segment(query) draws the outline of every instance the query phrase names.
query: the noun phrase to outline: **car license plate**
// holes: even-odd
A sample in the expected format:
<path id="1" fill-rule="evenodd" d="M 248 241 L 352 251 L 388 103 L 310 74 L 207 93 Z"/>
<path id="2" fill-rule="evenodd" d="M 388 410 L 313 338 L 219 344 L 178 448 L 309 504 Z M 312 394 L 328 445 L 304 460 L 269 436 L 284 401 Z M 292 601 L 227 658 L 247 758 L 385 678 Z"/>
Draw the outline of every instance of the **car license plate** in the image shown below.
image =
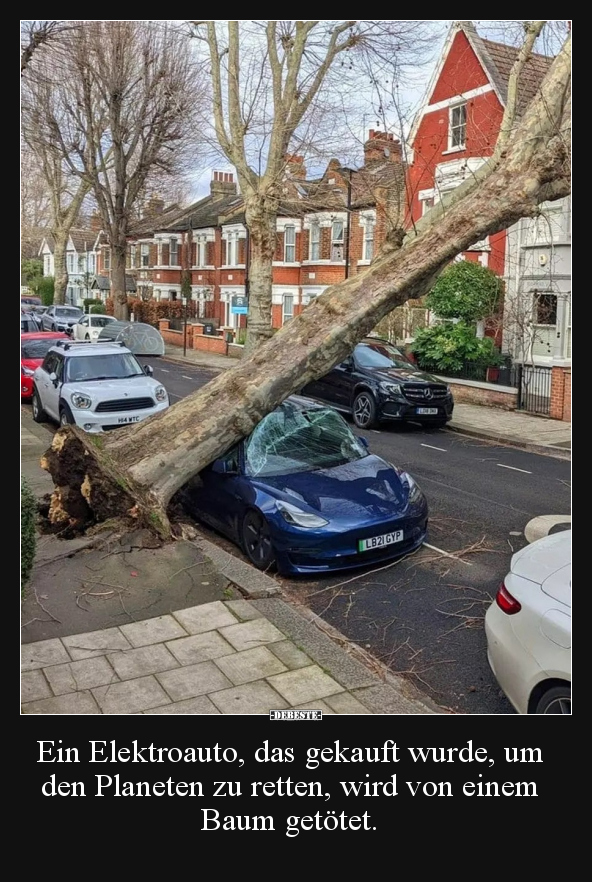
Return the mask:
<path id="1" fill-rule="evenodd" d="M 358 551 L 362 552 L 383 547 L 402 541 L 404 537 L 403 530 L 399 530 L 390 533 L 358 541 Z"/>
<path id="2" fill-rule="evenodd" d="M 121 424 L 136 423 L 140 421 L 140 417 L 138 416 L 130 416 L 128 417 L 120 417 L 118 420 L 118 424 Z"/>
<path id="3" fill-rule="evenodd" d="M 417 415 L 438 415 L 438 408 L 419 407 L 415 409 Z"/>

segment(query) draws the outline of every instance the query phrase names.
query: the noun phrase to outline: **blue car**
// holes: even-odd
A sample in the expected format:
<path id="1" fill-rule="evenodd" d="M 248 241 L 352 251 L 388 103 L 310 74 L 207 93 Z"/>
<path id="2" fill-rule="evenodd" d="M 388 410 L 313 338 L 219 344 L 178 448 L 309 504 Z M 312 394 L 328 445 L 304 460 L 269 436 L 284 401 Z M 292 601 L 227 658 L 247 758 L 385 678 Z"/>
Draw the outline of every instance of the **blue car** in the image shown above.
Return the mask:
<path id="1" fill-rule="evenodd" d="M 366 440 L 355 436 L 338 412 L 293 395 L 258 424 L 253 433 L 208 467 L 182 491 L 182 502 L 190 515 L 220 531 L 238 544 L 257 568 L 266 570 L 276 566 L 281 575 L 318 574 L 368 565 L 396 558 L 417 549 L 427 536 L 428 510 L 424 494 L 410 475 L 369 452 Z"/>

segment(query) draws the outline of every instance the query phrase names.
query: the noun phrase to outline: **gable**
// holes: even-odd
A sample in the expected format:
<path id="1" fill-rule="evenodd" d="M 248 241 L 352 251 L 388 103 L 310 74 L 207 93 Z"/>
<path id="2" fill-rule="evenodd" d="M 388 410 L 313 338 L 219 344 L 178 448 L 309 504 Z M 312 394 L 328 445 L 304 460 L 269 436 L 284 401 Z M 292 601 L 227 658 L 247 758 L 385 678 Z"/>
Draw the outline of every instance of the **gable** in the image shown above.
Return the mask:
<path id="1" fill-rule="evenodd" d="M 481 64 L 463 31 L 459 30 L 455 35 L 434 87 L 428 98 L 428 106 L 460 95 L 478 88 L 492 85 L 486 72 Z"/>

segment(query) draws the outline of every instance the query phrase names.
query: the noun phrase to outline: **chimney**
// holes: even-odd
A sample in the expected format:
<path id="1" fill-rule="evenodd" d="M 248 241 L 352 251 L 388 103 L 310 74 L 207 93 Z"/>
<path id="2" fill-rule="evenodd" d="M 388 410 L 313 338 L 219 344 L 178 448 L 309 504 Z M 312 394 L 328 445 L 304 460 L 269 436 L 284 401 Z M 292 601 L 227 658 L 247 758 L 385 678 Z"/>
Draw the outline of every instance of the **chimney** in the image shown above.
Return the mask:
<path id="1" fill-rule="evenodd" d="M 163 214 L 165 203 L 163 199 L 157 195 L 153 195 L 148 201 L 145 208 L 144 216 L 147 217 Z"/>
<path id="2" fill-rule="evenodd" d="M 229 172 L 217 171 L 213 171 L 210 186 L 210 193 L 212 197 L 219 197 L 233 195 L 237 195 L 237 185 L 234 179 L 234 174 Z"/>
<path id="3" fill-rule="evenodd" d="M 304 164 L 304 157 L 301 155 L 296 155 L 286 155 L 286 171 L 293 177 L 301 179 L 306 179 L 306 168 Z"/>
<path id="4" fill-rule="evenodd" d="M 393 134 L 375 130 L 370 130 L 368 139 L 364 144 L 364 163 L 366 166 L 374 162 L 383 162 L 386 160 L 394 162 L 400 162 L 402 157 L 402 151 L 400 141 L 394 139 Z"/>
<path id="5" fill-rule="evenodd" d="M 102 225 L 102 220 L 100 215 L 95 209 L 91 215 L 90 222 L 90 227 L 93 232 L 100 232 Z"/>

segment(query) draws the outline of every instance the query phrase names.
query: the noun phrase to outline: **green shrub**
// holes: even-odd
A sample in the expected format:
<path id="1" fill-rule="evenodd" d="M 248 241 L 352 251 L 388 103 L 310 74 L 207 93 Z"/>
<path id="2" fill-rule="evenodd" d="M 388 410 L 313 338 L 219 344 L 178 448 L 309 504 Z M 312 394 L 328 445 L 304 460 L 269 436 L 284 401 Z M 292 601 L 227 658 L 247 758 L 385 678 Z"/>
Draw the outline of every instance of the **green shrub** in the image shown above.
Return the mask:
<path id="1" fill-rule="evenodd" d="M 462 322 L 454 324 L 447 323 L 419 330 L 411 347 L 419 366 L 425 370 L 441 373 L 455 373 L 461 370 L 465 362 L 469 362 L 476 366 L 489 367 L 499 366 L 503 361 L 491 337 L 476 338 L 473 327 Z"/>
<path id="2" fill-rule="evenodd" d="M 450 265 L 442 272 L 425 300 L 425 305 L 441 318 L 457 318 L 468 323 L 479 321 L 495 313 L 500 301 L 503 283 L 501 278 L 491 270 L 476 262 L 461 260 Z"/>
<path id="3" fill-rule="evenodd" d="M 85 312 L 89 311 L 89 307 L 94 307 L 92 306 L 98 305 L 103 306 L 102 300 L 98 298 L 85 298 L 83 301 L 83 307 Z"/>
<path id="4" fill-rule="evenodd" d="M 21 591 L 23 590 L 30 576 L 34 561 L 36 548 L 36 527 L 37 503 L 34 494 L 23 477 L 21 483 Z"/>
<path id="5" fill-rule="evenodd" d="M 96 314 L 103 315 L 107 314 L 105 311 L 105 303 L 104 305 L 101 300 L 99 303 L 91 306 L 90 311 L 91 314 Z"/>

